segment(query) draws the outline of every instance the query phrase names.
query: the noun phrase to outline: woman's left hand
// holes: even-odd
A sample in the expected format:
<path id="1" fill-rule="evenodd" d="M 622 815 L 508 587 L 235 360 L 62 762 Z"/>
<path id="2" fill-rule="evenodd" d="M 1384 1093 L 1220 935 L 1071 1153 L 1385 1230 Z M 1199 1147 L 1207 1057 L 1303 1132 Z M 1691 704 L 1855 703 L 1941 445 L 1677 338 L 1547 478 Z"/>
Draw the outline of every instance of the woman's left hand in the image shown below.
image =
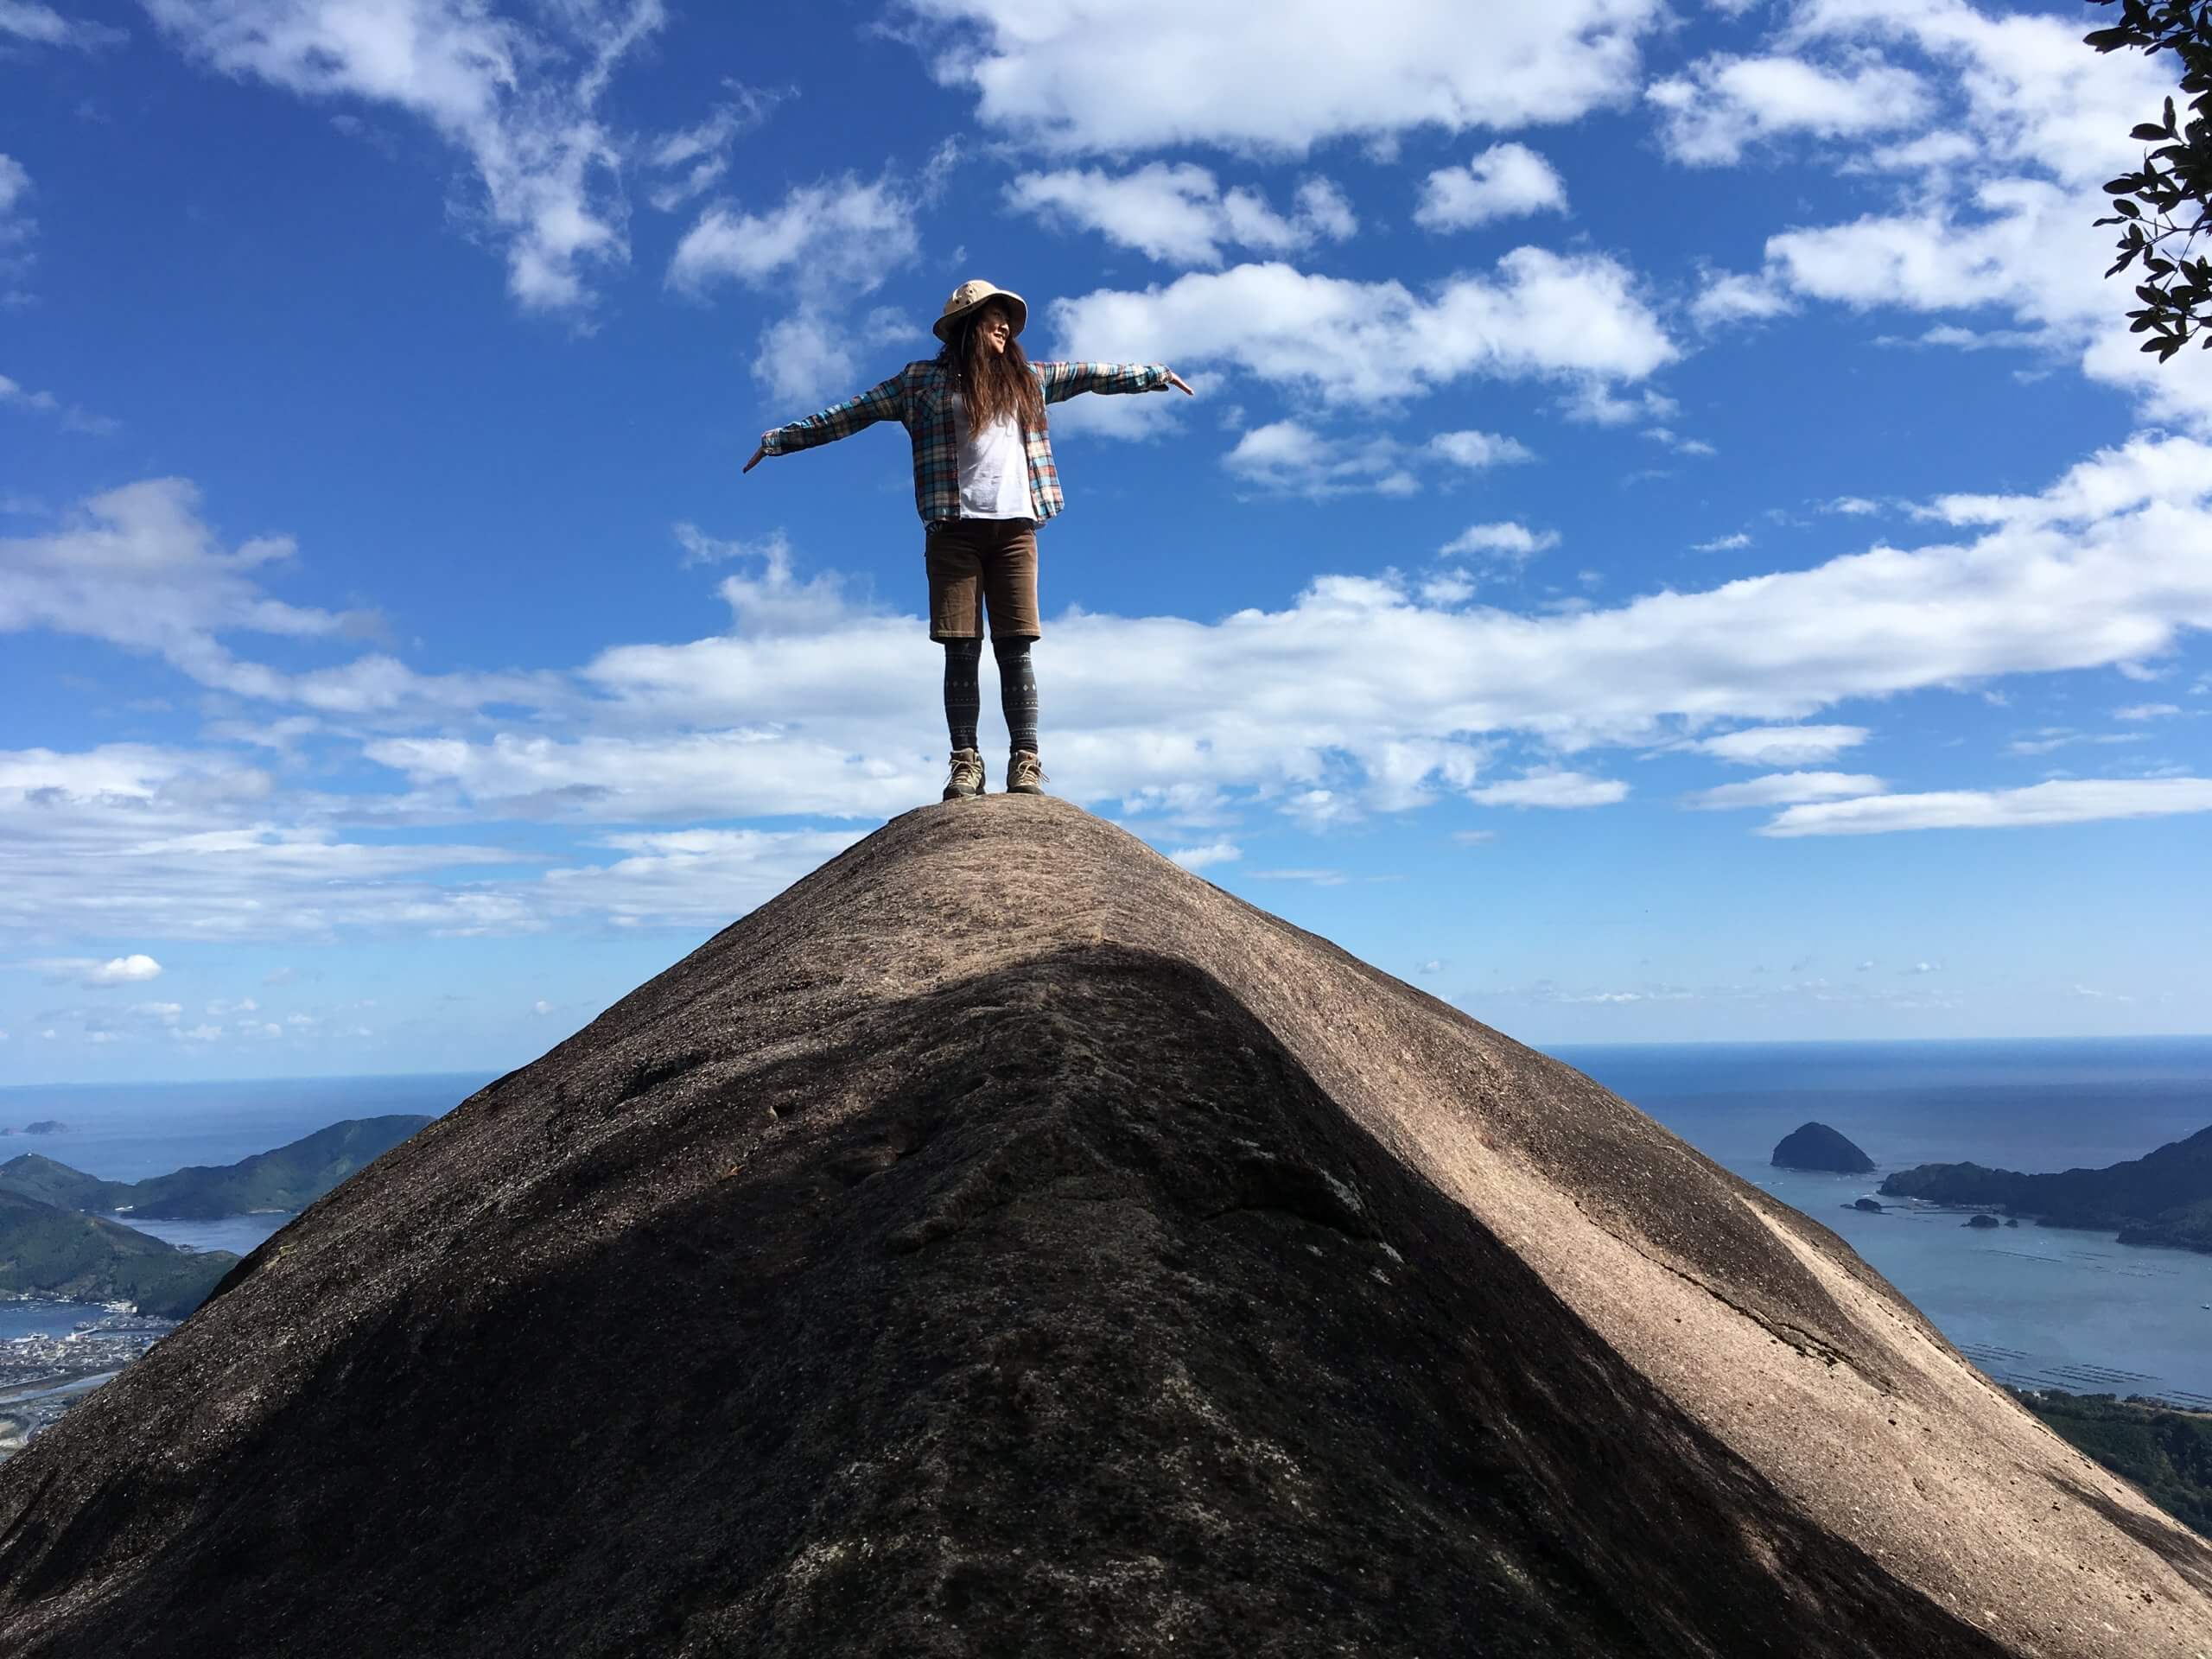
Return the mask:
<path id="1" fill-rule="evenodd" d="M 1166 372 L 1165 385 L 1180 390 L 1187 395 L 1195 395 L 1193 389 L 1177 374 L 1171 370 Z"/>

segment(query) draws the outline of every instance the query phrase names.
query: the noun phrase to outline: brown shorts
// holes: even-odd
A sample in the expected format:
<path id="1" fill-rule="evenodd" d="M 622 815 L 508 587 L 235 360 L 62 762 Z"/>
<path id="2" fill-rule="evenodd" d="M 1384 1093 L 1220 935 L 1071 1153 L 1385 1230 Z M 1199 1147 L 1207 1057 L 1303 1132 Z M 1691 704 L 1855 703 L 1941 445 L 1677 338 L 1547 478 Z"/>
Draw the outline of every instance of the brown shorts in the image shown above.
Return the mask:
<path id="1" fill-rule="evenodd" d="M 1033 520 L 962 518 L 930 524 L 925 544 L 931 639 L 982 638 L 986 604 L 991 637 L 1041 637 L 1037 583 L 1037 548 Z"/>

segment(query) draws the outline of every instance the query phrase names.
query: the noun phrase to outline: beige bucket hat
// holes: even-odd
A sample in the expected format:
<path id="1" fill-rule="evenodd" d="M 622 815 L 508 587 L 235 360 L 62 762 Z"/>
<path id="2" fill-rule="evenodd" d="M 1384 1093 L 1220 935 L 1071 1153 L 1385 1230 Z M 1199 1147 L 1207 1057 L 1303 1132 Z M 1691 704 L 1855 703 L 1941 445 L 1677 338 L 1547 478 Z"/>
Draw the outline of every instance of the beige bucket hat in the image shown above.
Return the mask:
<path id="1" fill-rule="evenodd" d="M 1027 322 L 1027 302 L 1016 293 L 998 288 L 988 282 L 978 279 L 966 282 L 956 289 L 946 302 L 940 318 L 932 327 L 937 338 L 950 342 L 950 329 L 963 317 L 988 301 L 997 299 L 1007 302 L 1014 314 L 1012 327 L 1014 336 L 1019 336 Z"/>

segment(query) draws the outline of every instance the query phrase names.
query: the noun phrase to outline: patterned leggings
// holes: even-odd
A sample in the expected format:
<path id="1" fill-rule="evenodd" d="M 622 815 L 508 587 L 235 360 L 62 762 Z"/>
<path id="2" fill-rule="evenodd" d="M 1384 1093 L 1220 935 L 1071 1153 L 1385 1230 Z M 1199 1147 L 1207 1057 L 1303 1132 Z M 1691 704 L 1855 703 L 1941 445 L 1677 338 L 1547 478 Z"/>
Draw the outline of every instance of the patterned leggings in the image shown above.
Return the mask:
<path id="1" fill-rule="evenodd" d="M 993 647 L 999 668 L 1002 709 L 1010 734 L 1010 752 L 1038 752 L 1038 691 L 1030 652 L 1033 640 L 1024 635 L 993 639 Z M 977 728 L 981 703 L 979 670 L 982 639 L 950 639 L 943 641 L 945 655 L 944 699 L 951 748 L 978 749 Z"/>

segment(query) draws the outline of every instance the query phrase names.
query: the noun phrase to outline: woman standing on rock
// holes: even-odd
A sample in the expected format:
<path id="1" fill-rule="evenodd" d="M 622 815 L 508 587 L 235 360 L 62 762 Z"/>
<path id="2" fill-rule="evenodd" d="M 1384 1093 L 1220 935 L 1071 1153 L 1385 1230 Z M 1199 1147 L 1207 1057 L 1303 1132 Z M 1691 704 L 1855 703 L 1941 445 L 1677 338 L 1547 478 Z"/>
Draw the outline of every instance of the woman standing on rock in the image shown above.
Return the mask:
<path id="1" fill-rule="evenodd" d="M 1037 690 L 1029 647 L 1040 635 L 1035 527 L 1061 510 L 1062 496 L 1044 407 L 1084 391 L 1122 393 L 1192 388 L 1164 365 L 1028 361 L 1018 342 L 1027 313 L 1020 296 L 973 280 L 954 290 L 933 330 L 944 349 L 855 397 L 765 434 L 744 472 L 765 458 L 836 441 L 882 419 L 897 419 L 911 435 L 917 506 L 924 522 L 931 637 L 944 645 L 944 700 L 952 751 L 944 800 L 983 794 L 985 778 L 976 738 L 983 613 L 986 607 L 1010 740 L 1007 792 L 1042 793 L 1037 732 Z"/>

